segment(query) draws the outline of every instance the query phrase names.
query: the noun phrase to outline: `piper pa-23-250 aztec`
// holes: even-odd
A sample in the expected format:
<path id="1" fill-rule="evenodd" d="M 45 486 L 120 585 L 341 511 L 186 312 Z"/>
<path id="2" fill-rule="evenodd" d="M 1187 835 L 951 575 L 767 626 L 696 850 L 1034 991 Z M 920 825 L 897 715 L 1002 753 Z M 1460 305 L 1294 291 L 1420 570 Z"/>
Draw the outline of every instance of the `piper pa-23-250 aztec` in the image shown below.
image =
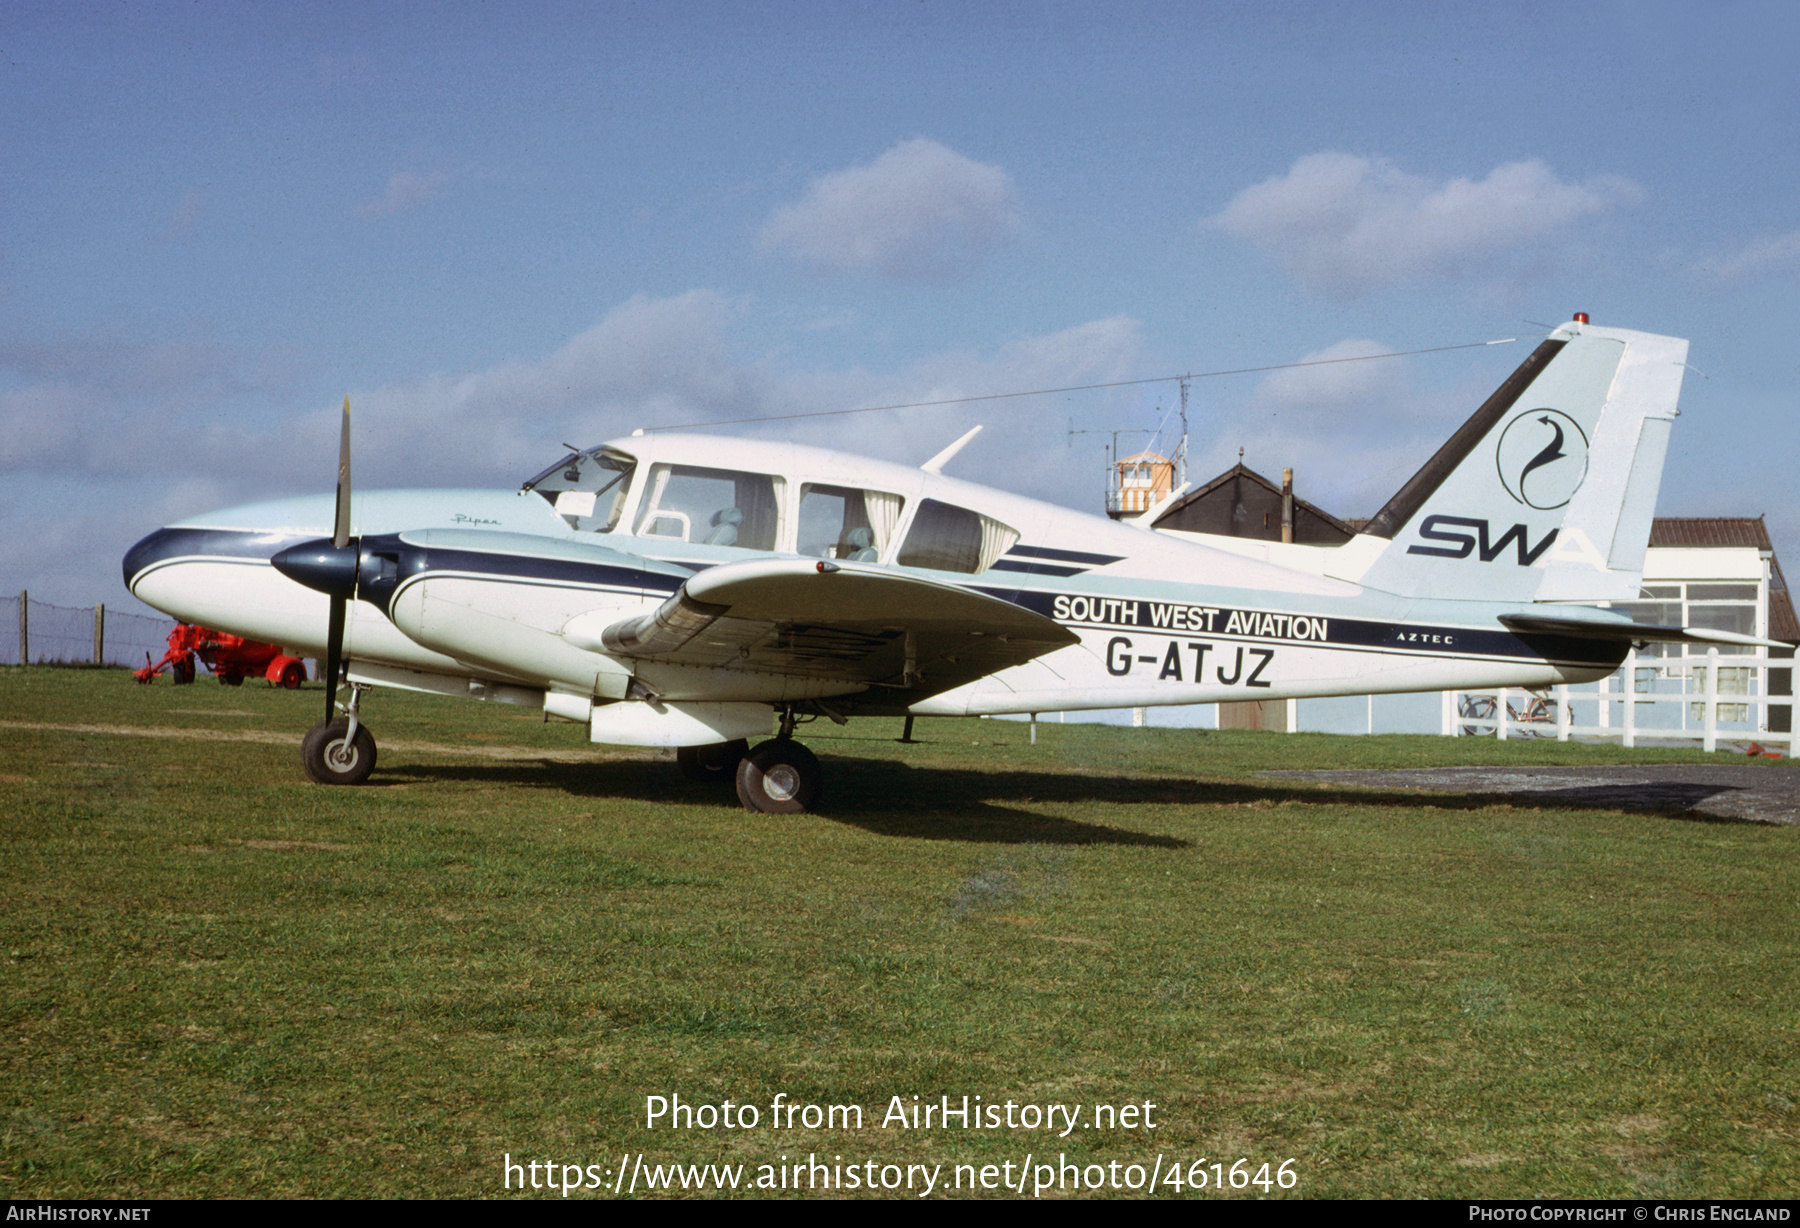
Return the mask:
<path id="1" fill-rule="evenodd" d="M 377 748 L 358 710 L 364 688 L 388 686 L 522 705 L 586 724 L 592 742 L 676 748 L 682 770 L 701 779 L 731 780 L 752 811 L 807 811 L 820 797 L 820 764 L 792 735 L 797 721 L 821 716 L 1006 714 L 1593 681 L 1617 669 L 1633 641 L 1765 643 L 1721 630 L 1644 626 L 1588 603 L 1636 598 L 1687 350 L 1685 340 L 1590 326 L 1580 314 L 1543 342 L 1353 540 L 1331 549 L 1152 530 L 1168 499 L 1133 522 L 1115 522 L 943 476 L 941 469 L 969 435 L 918 469 L 811 447 L 692 435 L 641 434 L 566 456 L 513 493 L 442 490 L 359 493 L 350 501 L 348 400 L 343 423 L 338 495 L 258 503 L 180 522 L 145 537 L 124 558 L 125 583 L 137 597 L 172 616 L 326 659 L 327 716 L 303 741 L 305 771 L 320 783 L 362 783 L 374 768 Z M 339 676 L 351 691 L 339 717 Z"/>

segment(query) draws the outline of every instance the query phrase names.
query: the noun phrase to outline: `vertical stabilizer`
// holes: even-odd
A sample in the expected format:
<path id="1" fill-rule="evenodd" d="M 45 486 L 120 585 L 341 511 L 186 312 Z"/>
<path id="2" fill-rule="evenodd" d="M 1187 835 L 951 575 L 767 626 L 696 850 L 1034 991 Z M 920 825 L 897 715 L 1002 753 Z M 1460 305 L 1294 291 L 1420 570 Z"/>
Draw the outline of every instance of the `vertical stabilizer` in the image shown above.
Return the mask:
<path id="1" fill-rule="evenodd" d="M 1367 586 L 1412 596 L 1516 602 L 1622 600 L 1636 598 L 1689 343 L 1684 340 L 1589 325 L 1579 317 L 1549 337 L 1372 520 L 1364 533 L 1390 542 L 1360 579 Z"/>

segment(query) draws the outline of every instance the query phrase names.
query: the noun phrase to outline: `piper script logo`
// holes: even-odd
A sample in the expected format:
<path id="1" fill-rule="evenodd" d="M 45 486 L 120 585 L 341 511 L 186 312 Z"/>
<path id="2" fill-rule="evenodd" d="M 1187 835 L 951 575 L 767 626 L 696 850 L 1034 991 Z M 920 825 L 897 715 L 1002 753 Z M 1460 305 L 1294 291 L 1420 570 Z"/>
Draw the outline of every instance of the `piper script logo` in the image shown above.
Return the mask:
<path id="1" fill-rule="evenodd" d="M 1582 483 L 1587 472 L 1589 448 L 1585 434 L 1570 416 L 1554 409 L 1531 409 L 1517 418 L 1503 431 L 1497 450 L 1497 463 L 1500 479 L 1507 492 L 1521 504 L 1541 511 L 1565 507 Z"/>

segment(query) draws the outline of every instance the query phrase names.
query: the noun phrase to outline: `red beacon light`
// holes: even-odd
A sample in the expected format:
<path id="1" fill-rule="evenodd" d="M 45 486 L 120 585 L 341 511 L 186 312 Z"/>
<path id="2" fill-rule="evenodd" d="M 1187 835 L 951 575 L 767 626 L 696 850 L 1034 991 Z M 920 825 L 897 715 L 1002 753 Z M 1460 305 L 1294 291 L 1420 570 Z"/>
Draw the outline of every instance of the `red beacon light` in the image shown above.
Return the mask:
<path id="1" fill-rule="evenodd" d="M 1573 318 L 1575 323 L 1585 325 L 1589 323 L 1589 315 L 1585 312 L 1576 312 Z"/>

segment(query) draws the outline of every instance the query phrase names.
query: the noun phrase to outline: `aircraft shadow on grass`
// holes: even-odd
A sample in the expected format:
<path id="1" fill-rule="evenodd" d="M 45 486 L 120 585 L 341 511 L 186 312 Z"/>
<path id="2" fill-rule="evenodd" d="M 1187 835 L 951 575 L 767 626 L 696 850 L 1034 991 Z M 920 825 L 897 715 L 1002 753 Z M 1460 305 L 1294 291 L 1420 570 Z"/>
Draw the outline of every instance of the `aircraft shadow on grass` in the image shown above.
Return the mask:
<path id="1" fill-rule="evenodd" d="M 1194 842 L 1180 837 L 1043 813 L 1032 807 L 1101 804 L 1132 807 L 1269 807 L 1283 803 L 1471 812 L 1504 804 L 1537 809 L 1627 810 L 1698 822 L 1739 823 L 1756 821 L 1694 809 L 1712 796 L 1736 791 L 1733 786 L 1695 782 L 1646 782 L 1510 792 L 1431 792 L 1223 782 L 1164 777 L 1124 777 L 1068 772 L 920 768 L 887 760 L 836 759 L 834 786 L 818 810 L 818 818 L 897 838 L 995 843 L 1090 844 L 1186 849 Z M 667 764 L 645 760 L 583 763 L 544 760 L 499 764 L 417 764 L 383 770 L 411 780 L 486 784 L 530 790 L 549 790 L 580 798 L 700 804 L 729 802 L 729 788 L 680 779 Z M 1232 821 L 1228 810 L 1218 821 Z"/>

